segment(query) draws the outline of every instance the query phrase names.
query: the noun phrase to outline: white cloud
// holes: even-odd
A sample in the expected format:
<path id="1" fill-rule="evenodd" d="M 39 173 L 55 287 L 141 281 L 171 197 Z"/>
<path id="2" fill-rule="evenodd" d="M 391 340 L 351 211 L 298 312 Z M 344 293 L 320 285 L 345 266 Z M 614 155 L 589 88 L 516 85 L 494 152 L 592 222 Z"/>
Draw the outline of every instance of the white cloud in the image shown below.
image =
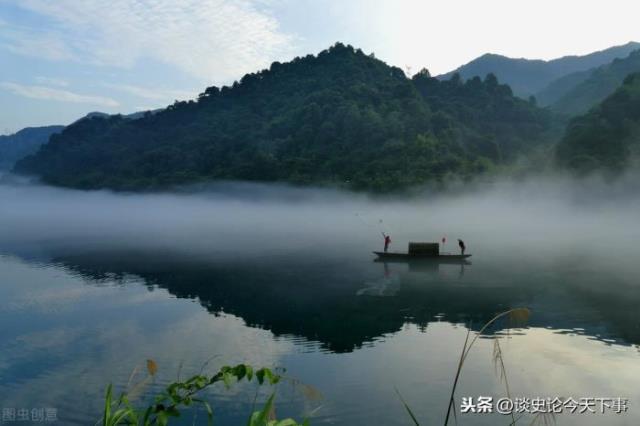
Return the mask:
<path id="1" fill-rule="evenodd" d="M 133 85 L 119 84 L 104 84 L 104 86 L 109 88 L 127 93 L 143 99 L 164 101 L 171 102 L 175 100 L 185 100 L 193 98 L 197 96 L 197 92 L 192 91 L 178 90 L 159 88 L 152 88 Z"/>
<path id="2" fill-rule="evenodd" d="M 35 81 L 39 84 L 53 86 L 65 87 L 69 86 L 69 82 L 65 80 L 57 78 L 47 77 L 41 76 L 37 76 L 36 78 L 35 76 Z"/>
<path id="3" fill-rule="evenodd" d="M 53 60 L 71 60 L 76 59 L 74 55 L 66 44 L 53 32 L 37 28 L 10 24 L 6 21 L 0 20 L 0 44 L 6 49 L 11 52 L 24 55 Z"/>
<path id="4" fill-rule="evenodd" d="M 6 46 L 15 52 L 53 59 L 75 59 L 96 64 L 125 67 L 131 67 L 138 61 L 146 58 L 175 66 L 205 81 L 226 82 L 268 65 L 274 58 L 287 51 L 290 37 L 280 31 L 276 20 L 263 10 L 264 2 L 253 0 L 228 1 L 224 0 L 144 0 L 132 1 L 128 0 L 96 1 L 58 0 L 54 2 L 43 0 L 12 0 L 16 6 L 37 14 L 51 21 L 46 34 L 5 25 L 1 27 Z"/>
<path id="5" fill-rule="evenodd" d="M 89 104 L 106 107 L 118 107 L 119 103 L 113 99 L 105 97 L 79 94 L 66 90 L 52 88 L 43 86 L 31 85 L 23 85 L 11 82 L 0 82 L 0 87 L 17 95 L 29 98 L 37 99 L 50 100 L 65 102 Z"/>

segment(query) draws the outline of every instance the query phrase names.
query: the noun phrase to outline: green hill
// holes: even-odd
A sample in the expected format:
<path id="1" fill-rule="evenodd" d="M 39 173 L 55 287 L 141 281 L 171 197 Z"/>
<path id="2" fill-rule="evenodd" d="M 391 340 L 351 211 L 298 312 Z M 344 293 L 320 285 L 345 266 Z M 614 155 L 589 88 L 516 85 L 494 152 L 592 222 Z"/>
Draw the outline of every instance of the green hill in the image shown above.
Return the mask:
<path id="1" fill-rule="evenodd" d="M 640 144 L 640 72 L 629 76 L 625 79 L 623 85 L 599 105 L 583 115 L 575 118 L 570 122 L 564 137 L 557 147 L 556 156 L 559 165 L 580 174 L 585 174 L 596 171 L 602 171 L 609 174 L 617 174 L 625 169 L 630 163 L 637 161 Z"/>
<path id="2" fill-rule="evenodd" d="M 229 87 L 209 87 L 195 101 L 179 102 L 155 114 L 147 114 L 138 120 L 127 120 L 121 117 L 95 117 L 79 121 L 53 137 L 39 152 L 17 164 L 16 171 L 40 176 L 47 183 L 80 188 L 149 189 L 206 180 L 231 179 L 336 185 L 359 189 L 390 190 L 426 182 L 440 182 L 452 175 L 466 177 L 481 173 L 495 164 L 507 164 L 542 142 L 553 121 L 550 114 L 530 103 L 513 96 L 509 87 L 498 83 L 495 78 L 440 81 L 423 72 L 410 79 L 400 70 L 351 47 L 338 43 L 330 49 L 285 63 L 273 63 L 270 69 L 247 75 Z"/>
<path id="3" fill-rule="evenodd" d="M 551 104 L 551 108 L 560 113 L 568 115 L 575 115 L 584 113 L 610 95 L 620 86 L 625 78 L 631 73 L 640 72 L 640 50 L 636 50 L 623 59 L 615 59 L 609 64 L 597 68 L 589 72 L 587 76 L 582 75 L 576 76 L 577 75 L 567 76 L 573 80 L 568 82 L 569 89 L 554 102 Z"/>
<path id="4" fill-rule="evenodd" d="M 60 133 L 66 127 L 61 125 L 52 125 L 54 126 L 31 127 L 25 128 L 11 135 L 6 135 L 0 136 L 0 171 L 11 170 L 15 163 L 21 159 L 37 152 L 40 147 L 48 142 L 51 135 L 55 133 Z M 88 118 L 98 117 L 107 118 L 109 114 L 98 112 L 90 112 L 83 117 L 77 120 L 78 121 Z M 141 117 L 147 112 L 138 112 L 122 116 L 123 118 L 133 120 Z M 151 115 L 157 113 L 159 110 L 148 111 Z"/>
<path id="5" fill-rule="evenodd" d="M 576 72 L 565 75 L 553 81 L 542 90 L 534 95 L 539 105 L 545 107 L 549 106 L 553 104 L 573 90 L 578 85 L 588 79 L 595 69 L 591 67 L 591 69 Z"/>
<path id="6" fill-rule="evenodd" d="M 548 61 L 517 58 L 511 58 L 495 54 L 486 54 L 468 63 L 449 73 L 440 76 L 441 79 L 448 79 L 457 72 L 464 80 L 477 76 L 483 77 L 489 73 L 495 74 L 501 82 L 510 85 L 517 96 L 526 97 L 538 93 L 555 80 L 569 74 L 594 68 L 609 63 L 615 59 L 625 57 L 635 50 L 640 49 L 640 43 L 630 42 L 624 45 L 617 46 L 582 56 L 568 56 Z"/>

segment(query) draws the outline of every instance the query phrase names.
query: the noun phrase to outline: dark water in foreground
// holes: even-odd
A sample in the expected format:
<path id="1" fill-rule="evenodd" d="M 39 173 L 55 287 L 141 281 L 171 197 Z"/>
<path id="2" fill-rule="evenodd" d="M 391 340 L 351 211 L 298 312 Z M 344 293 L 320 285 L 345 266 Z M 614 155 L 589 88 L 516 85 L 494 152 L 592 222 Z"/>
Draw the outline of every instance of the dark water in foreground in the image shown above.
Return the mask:
<path id="1" fill-rule="evenodd" d="M 475 346 L 461 375 L 456 405 L 462 396 L 505 397 L 505 389 L 492 357 L 498 337 L 513 397 L 627 397 L 630 409 L 624 414 L 560 414 L 555 419 L 559 425 L 605 424 L 640 425 L 640 288 L 637 256 L 623 254 L 638 238 L 626 215 L 611 217 L 599 210 L 582 219 L 574 235 L 564 234 L 553 244 L 553 225 L 532 220 L 518 225 L 527 244 L 515 244 L 509 219 L 497 221 L 485 214 L 467 220 L 464 233 L 473 256 L 469 265 L 418 265 L 374 263 L 369 251 L 378 248 L 377 226 L 394 226 L 394 245 L 401 246 L 416 232 L 417 217 L 431 216 L 420 206 L 379 206 L 358 224 L 353 212 L 363 208 L 337 202 L 333 213 L 299 204 L 286 207 L 299 219 L 287 222 L 294 229 L 318 230 L 315 241 L 309 233 L 268 233 L 270 208 L 261 211 L 261 219 L 245 218 L 254 228 L 237 225 L 245 219 L 229 216 L 213 234 L 181 231 L 182 238 L 169 238 L 163 226 L 156 227 L 154 244 L 134 244 L 144 236 L 132 236 L 130 244 L 103 246 L 91 243 L 98 228 L 124 239 L 115 229 L 137 215 L 134 206 L 121 207 L 117 215 L 127 212 L 120 225 L 73 218 L 81 225 L 50 231 L 11 233 L 28 222 L 18 221 L 15 207 L 0 206 L 0 229 L 4 224 L 0 261 L 0 405 L 4 409 L 56 407 L 58 424 L 92 425 L 99 417 L 107 382 L 123 390 L 135 368 L 142 379 L 146 358 L 155 359 L 160 372 L 137 400 L 143 400 L 180 375 L 184 378 L 201 370 L 212 372 L 222 365 L 240 363 L 285 368 L 288 379 L 277 386 L 277 416 L 311 417 L 312 424 L 387 425 L 411 423 L 393 389 L 397 388 L 423 424 L 442 424 L 459 355 L 469 328 L 474 334 L 493 316 L 512 307 L 527 306 L 532 312 L 526 327 L 508 329 L 505 322 L 497 323 Z M 257 387 L 245 384 L 228 390 L 216 387 L 207 395 L 216 412 L 217 424 L 244 424 L 252 407 Z M 497 414 L 458 414 L 458 424 L 510 424 L 510 417 Z M 240 216 L 261 207 L 211 199 L 203 204 L 218 212 L 237 211 Z M 599 220 L 607 230 L 589 245 L 581 231 Z M 447 220 L 446 207 L 430 212 L 451 230 L 458 218 Z M 205 423 L 204 412 L 187 412 L 183 424 Z M 200 246 L 204 237 L 211 243 L 207 250 L 182 250 L 185 240 Z M 334 223 L 331 213 L 347 219 L 333 231 L 322 222 Z M 431 218 L 422 233 L 436 239 Z M 42 210 L 30 203 L 44 217 L 57 216 L 55 209 Z M 262 388 L 257 401 L 264 401 L 272 389 Z M 607 232 L 616 243 L 608 243 L 599 237 Z M 570 216 L 556 207 L 550 216 Z M 572 229 L 576 222 L 564 222 L 562 229 Z M 518 424 L 529 424 L 533 416 L 525 416 Z M 552 229 L 546 237 L 535 229 Z M 244 246 L 233 246 L 236 240 L 248 241 Z"/>

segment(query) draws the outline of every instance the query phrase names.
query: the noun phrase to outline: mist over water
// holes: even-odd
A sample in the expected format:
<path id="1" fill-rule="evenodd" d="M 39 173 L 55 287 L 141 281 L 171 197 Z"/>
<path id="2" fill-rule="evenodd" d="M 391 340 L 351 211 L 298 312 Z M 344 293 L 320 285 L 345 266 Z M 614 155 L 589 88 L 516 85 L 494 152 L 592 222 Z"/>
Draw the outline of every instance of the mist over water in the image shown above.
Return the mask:
<path id="1" fill-rule="evenodd" d="M 314 421 L 332 424 L 408 424 L 406 415 L 393 390 L 396 385 L 426 424 L 442 422 L 455 365 L 467 328 L 475 332 L 496 313 L 517 306 L 527 306 L 533 312 L 527 327 L 506 332 L 504 324 L 493 328 L 486 337 L 501 336 L 512 392 L 527 396 L 624 396 L 639 404 L 640 323 L 636 313 L 640 298 L 640 274 L 635 246 L 640 236 L 638 180 L 631 176 L 612 185 L 599 180 L 576 182 L 561 176 L 458 186 L 443 194 L 424 190 L 409 197 L 376 197 L 333 190 L 228 182 L 164 193 L 138 194 L 70 190 L 22 183 L 0 183 L 0 298 L 0 322 L 12 325 L 0 332 L 0 394 L 13 395 L 9 406 L 58 406 L 65 424 L 87 424 L 99 416 L 103 387 L 110 382 L 123 390 L 133 367 L 153 357 L 162 371 L 147 397 L 173 379 L 180 364 L 186 374 L 195 372 L 214 354 L 218 365 L 239 363 L 287 367 L 288 375 L 318 388 L 324 396 L 321 402 L 307 401 L 286 387 L 277 412 L 298 417 L 322 404 Z M 442 250 L 457 253 L 457 237 L 464 240 L 472 257 L 469 265 L 437 265 L 425 268 L 412 265 L 374 263 L 372 251 L 382 249 L 381 231 L 392 235 L 391 251 L 406 251 L 408 241 L 448 241 Z M 466 395 L 503 395 L 503 384 L 494 374 L 491 339 L 481 339 L 461 380 L 460 391 Z M 234 391 L 215 390 L 210 396 L 219 408 L 220 424 L 244 422 L 253 397 L 253 387 Z M 82 410 L 69 403 L 62 389 L 70 379 L 81 392 Z M 602 424 L 603 417 L 562 416 L 560 424 Z M 488 416 L 460 422 L 472 424 L 508 424 L 503 417 Z M 634 412 L 624 417 L 607 417 L 609 424 L 636 424 L 640 415 Z"/>
<path id="2" fill-rule="evenodd" d="M 635 262 L 635 243 L 639 235 L 640 193 L 634 185 L 638 180 L 630 178 L 611 186 L 597 180 L 580 183 L 560 178 L 540 178 L 524 181 L 503 181 L 445 193 L 425 193 L 408 198 L 376 197 L 324 189 L 307 189 L 284 186 L 232 183 L 212 185 L 205 189 L 155 194 L 125 194 L 102 191 L 87 192 L 32 185 L 0 184 L 0 247 L 6 249 L 54 249 L 58 252 L 132 250 L 167 251 L 179 255 L 224 259 L 304 252 L 310 252 L 329 258 L 339 256 L 367 256 L 382 245 L 381 231 L 391 234 L 393 251 L 405 251 L 408 241 L 438 241 L 447 237 L 446 251 L 457 251 L 457 237 L 464 240 L 475 259 L 504 258 L 523 256 L 522 260 L 553 261 L 580 256 L 594 256 L 601 265 L 621 265 L 626 261 Z"/>

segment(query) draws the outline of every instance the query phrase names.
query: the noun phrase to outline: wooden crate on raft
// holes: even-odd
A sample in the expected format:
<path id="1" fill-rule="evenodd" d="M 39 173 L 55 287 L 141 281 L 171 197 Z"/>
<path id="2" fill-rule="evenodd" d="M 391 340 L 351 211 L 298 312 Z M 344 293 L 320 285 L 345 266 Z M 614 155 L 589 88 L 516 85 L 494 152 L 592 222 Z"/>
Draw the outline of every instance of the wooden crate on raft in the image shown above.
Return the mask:
<path id="1" fill-rule="evenodd" d="M 408 254 L 434 255 L 439 255 L 439 243 L 412 242 L 409 242 L 408 247 Z"/>

